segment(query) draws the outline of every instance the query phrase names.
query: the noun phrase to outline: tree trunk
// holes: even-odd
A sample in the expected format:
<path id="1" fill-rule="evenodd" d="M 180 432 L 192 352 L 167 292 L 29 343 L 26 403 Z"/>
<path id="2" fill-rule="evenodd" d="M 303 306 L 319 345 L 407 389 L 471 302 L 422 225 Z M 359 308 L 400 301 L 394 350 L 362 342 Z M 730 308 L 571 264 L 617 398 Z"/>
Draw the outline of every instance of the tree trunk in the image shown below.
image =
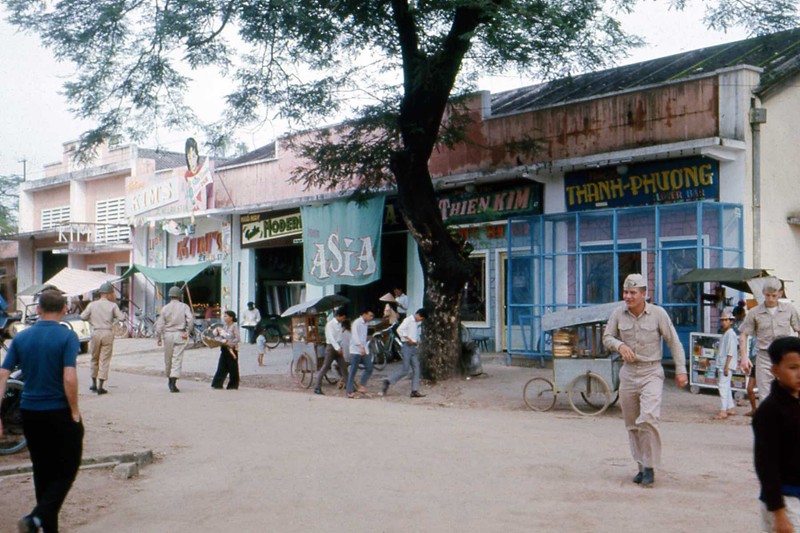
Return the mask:
<path id="1" fill-rule="evenodd" d="M 424 326 L 425 336 L 421 355 L 427 377 L 435 381 L 448 378 L 458 369 L 461 355 L 460 330 L 460 310 L 462 289 L 470 278 L 471 268 L 467 253 L 461 244 L 453 240 L 442 219 L 437 206 L 433 187 L 425 156 L 415 157 L 411 151 L 400 151 L 393 154 L 390 166 L 397 180 L 399 204 L 407 226 L 418 244 L 421 264 L 425 278 L 425 305 L 430 315 Z"/>

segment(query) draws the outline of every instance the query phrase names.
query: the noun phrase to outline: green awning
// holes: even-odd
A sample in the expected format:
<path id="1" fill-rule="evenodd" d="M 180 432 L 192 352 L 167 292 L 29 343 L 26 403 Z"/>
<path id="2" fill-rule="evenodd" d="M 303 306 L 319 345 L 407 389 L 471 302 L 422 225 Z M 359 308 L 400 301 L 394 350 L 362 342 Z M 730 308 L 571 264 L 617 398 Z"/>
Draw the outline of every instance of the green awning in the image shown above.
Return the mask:
<path id="1" fill-rule="evenodd" d="M 162 268 L 155 268 L 134 264 L 122 275 L 122 280 L 130 277 L 139 272 L 155 283 L 176 283 L 180 282 L 187 283 L 192 279 L 201 273 L 207 268 L 213 266 L 213 262 L 205 262 L 200 264 Z"/>
<path id="2" fill-rule="evenodd" d="M 761 277 L 770 276 L 767 270 L 760 269 L 738 268 L 698 268 L 688 272 L 674 281 L 677 284 L 682 284 L 716 282 L 741 292 L 752 293 L 751 289 L 747 283 L 748 280 Z"/>

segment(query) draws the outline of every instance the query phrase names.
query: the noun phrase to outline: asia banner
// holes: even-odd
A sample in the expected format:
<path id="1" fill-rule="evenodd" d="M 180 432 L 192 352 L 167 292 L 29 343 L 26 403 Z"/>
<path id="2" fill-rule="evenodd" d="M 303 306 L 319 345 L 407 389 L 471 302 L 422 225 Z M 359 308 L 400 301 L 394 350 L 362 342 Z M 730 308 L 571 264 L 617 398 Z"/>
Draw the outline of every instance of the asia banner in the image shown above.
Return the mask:
<path id="1" fill-rule="evenodd" d="M 590 209 L 622 207 L 708 200 L 717 200 L 719 196 L 719 162 L 702 156 L 685 158 L 626 165 L 611 166 L 597 169 L 568 172 L 564 176 L 566 205 L 568 211 L 578 211 Z"/>
<path id="2" fill-rule="evenodd" d="M 304 282 L 316 285 L 364 285 L 380 279 L 380 253 L 382 224 L 385 196 L 379 196 L 364 202 L 341 201 L 321 206 L 301 207 L 304 259 Z"/>

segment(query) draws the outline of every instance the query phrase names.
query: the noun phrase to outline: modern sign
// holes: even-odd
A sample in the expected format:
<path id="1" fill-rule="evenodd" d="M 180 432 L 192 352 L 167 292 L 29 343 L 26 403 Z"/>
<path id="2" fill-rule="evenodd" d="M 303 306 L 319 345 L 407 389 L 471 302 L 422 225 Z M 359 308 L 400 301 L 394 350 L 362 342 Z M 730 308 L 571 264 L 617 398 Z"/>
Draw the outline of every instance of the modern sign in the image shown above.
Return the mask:
<path id="1" fill-rule="evenodd" d="M 624 175 L 619 173 L 620 167 L 608 167 L 594 170 L 584 170 L 566 173 L 564 179 L 567 211 L 577 211 L 594 209 L 708 200 L 717 200 L 719 196 L 719 162 L 702 156 L 629 165 Z"/>
<path id="2" fill-rule="evenodd" d="M 296 212 L 289 215 L 269 217 L 267 213 L 260 213 L 241 216 L 241 240 L 242 246 L 248 246 L 261 242 L 288 236 L 300 235 L 302 232 L 302 219 L 300 213 Z"/>

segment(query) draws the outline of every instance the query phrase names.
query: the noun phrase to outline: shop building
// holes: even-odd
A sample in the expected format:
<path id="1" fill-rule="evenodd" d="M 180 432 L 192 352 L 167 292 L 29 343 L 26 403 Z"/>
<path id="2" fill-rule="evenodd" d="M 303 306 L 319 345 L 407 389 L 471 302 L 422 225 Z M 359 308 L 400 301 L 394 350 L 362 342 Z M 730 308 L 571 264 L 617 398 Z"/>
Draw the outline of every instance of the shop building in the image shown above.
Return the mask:
<path id="1" fill-rule="evenodd" d="M 506 226 L 506 251 L 511 263 L 498 268 L 506 259 L 498 255 L 494 269 L 505 273 L 494 294 L 494 310 L 506 329 L 496 326 L 493 340 L 498 348 L 507 342 L 510 354 L 533 356 L 547 351 L 548 337 L 541 329 L 541 315 L 554 311 L 620 300 L 621 284 L 627 273 L 640 271 L 647 277 L 651 300 L 666 307 L 686 345 L 690 332 L 716 329 L 716 306 L 707 305 L 702 293 L 715 292 L 712 286 L 674 285 L 673 281 L 691 269 L 705 267 L 752 267 L 769 269 L 783 279 L 796 280 L 800 249 L 796 215 L 800 209 L 793 185 L 796 176 L 798 136 L 792 127 L 800 112 L 800 49 L 800 29 L 492 95 L 480 93 L 471 104 L 478 117 L 469 135 L 478 142 L 458 147 L 431 163 L 434 171 L 452 181 L 469 181 L 475 187 L 515 176 L 543 184 L 542 215 L 511 218 Z M 800 296 L 796 283 L 787 285 L 787 295 L 794 300 Z"/>
<path id="2" fill-rule="evenodd" d="M 87 165 L 77 159 L 78 141 L 64 143 L 61 161 L 46 165 L 42 177 L 27 180 L 20 185 L 17 284 L 17 289 L 21 290 L 50 278 L 65 267 L 116 274 L 121 274 L 130 266 L 133 250 L 133 233 L 125 212 L 126 194 L 125 183 L 127 179 L 152 173 L 157 169 L 176 165 L 173 154 L 138 148 L 132 145 L 101 145 L 95 158 Z M 134 288 L 124 282 L 119 289 L 127 296 Z"/>

